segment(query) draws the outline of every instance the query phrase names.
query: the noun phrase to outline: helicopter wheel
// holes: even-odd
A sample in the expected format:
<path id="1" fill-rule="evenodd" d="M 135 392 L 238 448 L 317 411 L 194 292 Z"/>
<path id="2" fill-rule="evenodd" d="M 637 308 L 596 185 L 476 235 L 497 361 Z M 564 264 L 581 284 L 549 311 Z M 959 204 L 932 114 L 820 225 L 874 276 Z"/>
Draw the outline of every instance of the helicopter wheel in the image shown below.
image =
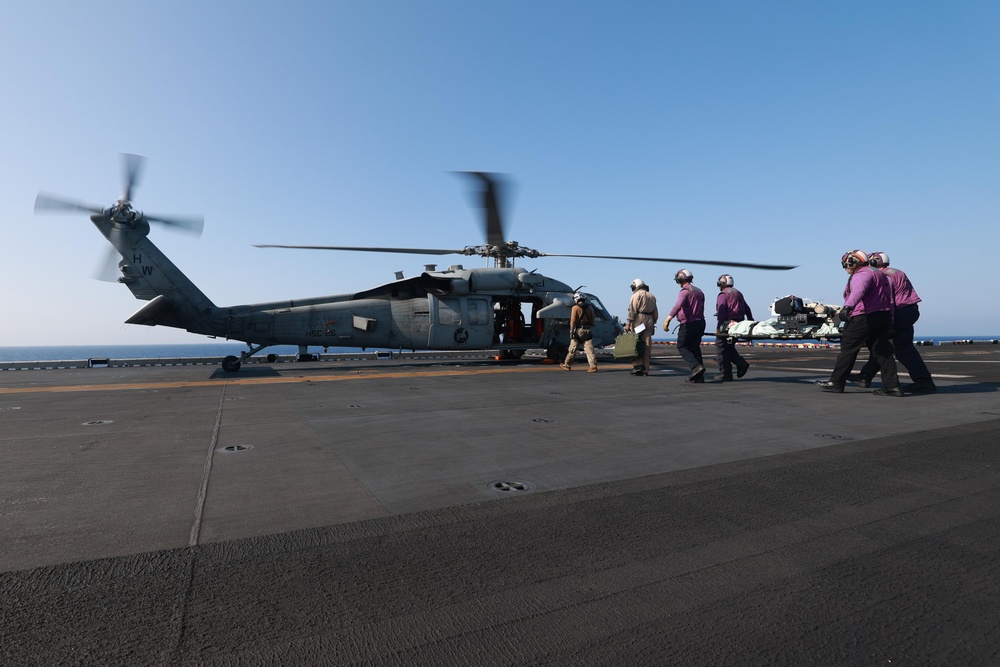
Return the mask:
<path id="1" fill-rule="evenodd" d="M 568 346 L 561 343 L 554 343 L 553 345 L 546 349 L 546 355 L 548 359 L 558 362 L 563 362 L 569 350 Z"/>
<path id="2" fill-rule="evenodd" d="M 238 372 L 241 366 L 240 358 L 231 355 L 224 358 L 221 363 L 221 366 L 224 371 L 228 373 L 234 373 Z"/>

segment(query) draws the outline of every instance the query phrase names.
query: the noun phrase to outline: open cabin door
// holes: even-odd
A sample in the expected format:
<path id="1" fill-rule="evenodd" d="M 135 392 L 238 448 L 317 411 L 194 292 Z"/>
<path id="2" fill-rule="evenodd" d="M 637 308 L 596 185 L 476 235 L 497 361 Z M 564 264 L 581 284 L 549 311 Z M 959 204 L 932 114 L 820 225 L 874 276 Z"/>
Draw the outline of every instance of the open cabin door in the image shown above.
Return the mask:
<path id="1" fill-rule="evenodd" d="M 493 317 L 492 302 L 490 298 L 479 296 L 448 296 L 440 297 L 428 295 L 430 307 L 430 328 L 427 346 L 432 349 L 480 349 L 489 347 L 493 339 Z"/>

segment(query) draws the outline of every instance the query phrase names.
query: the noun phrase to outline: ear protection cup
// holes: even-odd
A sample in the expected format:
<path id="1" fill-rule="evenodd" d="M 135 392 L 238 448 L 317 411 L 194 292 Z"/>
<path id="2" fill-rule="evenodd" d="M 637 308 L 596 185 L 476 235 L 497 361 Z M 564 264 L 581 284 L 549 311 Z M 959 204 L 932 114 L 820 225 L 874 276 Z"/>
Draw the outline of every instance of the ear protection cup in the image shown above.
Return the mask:
<path id="1" fill-rule="evenodd" d="M 890 263 L 888 255 L 884 252 L 874 252 L 869 254 L 869 265 L 876 268 L 888 267 Z"/>
<path id="2" fill-rule="evenodd" d="M 865 252 L 856 249 L 845 253 L 842 257 L 842 268 L 851 269 L 864 265 L 869 264 L 869 257 Z"/>

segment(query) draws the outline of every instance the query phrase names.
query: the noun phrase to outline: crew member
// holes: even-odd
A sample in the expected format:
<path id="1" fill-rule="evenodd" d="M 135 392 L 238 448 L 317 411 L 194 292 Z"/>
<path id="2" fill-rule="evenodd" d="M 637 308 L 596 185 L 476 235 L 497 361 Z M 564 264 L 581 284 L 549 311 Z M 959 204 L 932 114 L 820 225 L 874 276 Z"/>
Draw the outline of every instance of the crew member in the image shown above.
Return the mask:
<path id="1" fill-rule="evenodd" d="M 570 371 L 580 342 L 582 342 L 589 365 L 588 372 L 597 372 L 596 357 L 592 339 L 593 335 L 592 330 L 595 315 L 593 309 L 587 302 L 585 296 L 581 293 L 576 293 L 574 297 L 575 303 L 571 310 L 570 325 L 570 336 L 571 340 L 565 361 L 559 366 L 565 370 Z"/>
<path id="2" fill-rule="evenodd" d="M 638 376 L 648 375 L 650 368 L 651 349 L 653 332 L 659 317 L 655 296 L 650 293 L 648 285 L 640 278 L 636 278 L 630 285 L 632 294 L 629 304 L 625 332 L 637 331 L 643 347 L 641 358 L 637 358 L 630 375 Z"/>
<path id="3" fill-rule="evenodd" d="M 670 322 L 676 316 L 680 323 L 677 334 L 677 345 L 678 351 L 691 369 L 688 381 L 700 383 L 704 382 L 705 369 L 701 350 L 701 340 L 705 332 L 704 305 L 705 298 L 703 291 L 693 285 L 693 275 L 688 269 L 681 269 L 674 275 L 674 280 L 681 288 L 678 297 L 663 326 L 664 331 L 669 331 Z"/>
<path id="4" fill-rule="evenodd" d="M 728 274 L 724 274 L 718 277 L 717 284 L 720 290 L 717 297 L 716 310 L 717 320 L 716 357 L 719 367 L 721 381 L 733 381 L 733 366 L 736 370 L 736 377 L 741 378 L 746 374 L 750 365 L 740 354 L 736 346 L 736 339 L 722 333 L 725 327 L 731 323 L 753 318 L 751 310 L 741 292 L 734 287 L 734 278 Z"/>
<path id="5" fill-rule="evenodd" d="M 897 268 L 891 267 L 888 255 L 884 252 L 874 252 L 869 255 L 869 264 L 886 275 L 891 286 L 895 305 L 895 313 L 891 338 L 896 360 L 905 367 L 913 383 L 906 387 L 906 391 L 914 393 L 933 392 L 937 390 L 930 372 L 913 343 L 914 335 L 914 325 L 919 317 L 919 309 L 917 304 L 921 301 L 906 274 Z M 869 387 L 879 367 L 873 351 L 859 373 L 850 378 L 865 387 Z"/>
<path id="6" fill-rule="evenodd" d="M 861 250 L 852 250 L 842 256 L 842 266 L 850 276 L 844 294 L 844 306 L 840 316 L 849 318 L 842 332 L 840 349 L 829 381 L 816 381 L 821 390 L 843 394 L 846 381 L 861 348 L 865 346 L 872 350 L 880 369 L 883 387 L 874 391 L 875 396 L 904 396 L 899 383 L 889 335 L 892 319 L 892 291 L 887 276 L 869 265 L 869 257 Z"/>

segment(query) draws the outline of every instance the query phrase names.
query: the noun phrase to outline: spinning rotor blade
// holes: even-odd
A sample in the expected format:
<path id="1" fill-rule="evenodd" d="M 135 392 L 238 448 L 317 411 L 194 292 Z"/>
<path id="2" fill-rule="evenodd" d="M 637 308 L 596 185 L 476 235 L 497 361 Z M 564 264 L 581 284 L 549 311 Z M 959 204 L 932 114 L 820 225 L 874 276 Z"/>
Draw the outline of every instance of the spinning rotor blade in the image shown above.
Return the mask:
<path id="1" fill-rule="evenodd" d="M 298 245 L 262 244 L 254 244 L 254 247 L 261 248 L 308 249 L 315 250 L 333 250 L 390 253 L 418 254 L 435 255 L 458 254 L 466 254 L 464 249 L 460 250 L 448 249 L 397 248 L 361 247 Z"/>
<path id="2" fill-rule="evenodd" d="M 498 175 L 485 172 L 457 172 L 468 175 L 477 179 L 483 184 L 482 197 L 480 206 L 486 211 L 484 227 L 487 243 L 492 246 L 501 246 L 505 244 L 502 219 L 499 204 L 499 191 L 501 187 L 501 182 Z"/>
<path id="3" fill-rule="evenodd" d="M 745 268 L 768 270 L 792 270 L 797 266 L 748 263 L 721 261 L 663 258 L 639 257 L 613 256 L 570 254 L 540 253 L 541 256 L 554 257 L 565 257 L 641 261 L 649 261 L 671 263 L 704 265 Z"/>
<path id="4" fill-rule="evenodd" d="M 594 259 L 604 259 L 634 261 L 648 261 L 670 263 L 705 265 L 770 270 L 790 270 L 798 267 L 787 265 L 775 265 L 722 261 L 640 257 L 567 254 L 537 252 L 531 257 L 564 257 Z M 457 254 L 462 255 L 482 254 L 481 248 L 449 249 L 358 247 L 306 245 L 263 244 L 253 244 L 259 248 L 271 248 L 350 251 L 393 253 L 437 255 Z"/>
<path id="5" fill-rule="evenodd" d="M 36 198 L 34 209 L 36 213 L 44 211 L 53 211 L 62 210 L 81 211 L 90 213 L 103 214 L 105 212 L 103 208 L 43 193 L 39 193 Z"/>
<path id="6" fill-rule="evenodd" d="M 92 278 L 106 282 L 116 282 L 118 278 L 122 275 L 119 268 L 120 255 L 114 247 L 108 245 L 103 258 L 94 270 L 92 274 Z"/>
<path id="7" fill-rule="evenodd" d="M 167 217 L 154 216 L 143 214 L 143 216 L 147 221 L 165 225 L 183 231 L 192 233 L 201 236 L 204 225 L 204 218 L 201 216 Z"/>
<path id="8" fill-rule="evenodd" d="M 331 250 L 434 255 L 456 254 L 469 256 L 476 255 L 495 259 L 498 266 L 513 266 L 514 258 L 563 257 L 633 261 L 645 261 L 771 270 L 791 270 L 796 266 L 707 260 L 619 256 L 547 253 L 522 246 L 516 242 L 505 241 L 499 201 L 502 188 L 502 179 L 496 174 L 485 172 L 464 171 L 453 173 L 463 174 L 477 180 L 482 186 L 477 203 L 485 212 L 484 224 L 487 240 L 486 246 L 468 246 L 462 249 L 399 248 L 266 244 L 258 244 L 253 247 L 264 248 Z"/>
<path id="9" fill-rule="evenodd" d="M 123 171 L 125 178 L 123 189 L 122 196 L 125 201 L 131 201 L 133 188 L 138 184 L 140 175 L 146 159 L 142 156 L 124 153 L 122 155 Z"/>

